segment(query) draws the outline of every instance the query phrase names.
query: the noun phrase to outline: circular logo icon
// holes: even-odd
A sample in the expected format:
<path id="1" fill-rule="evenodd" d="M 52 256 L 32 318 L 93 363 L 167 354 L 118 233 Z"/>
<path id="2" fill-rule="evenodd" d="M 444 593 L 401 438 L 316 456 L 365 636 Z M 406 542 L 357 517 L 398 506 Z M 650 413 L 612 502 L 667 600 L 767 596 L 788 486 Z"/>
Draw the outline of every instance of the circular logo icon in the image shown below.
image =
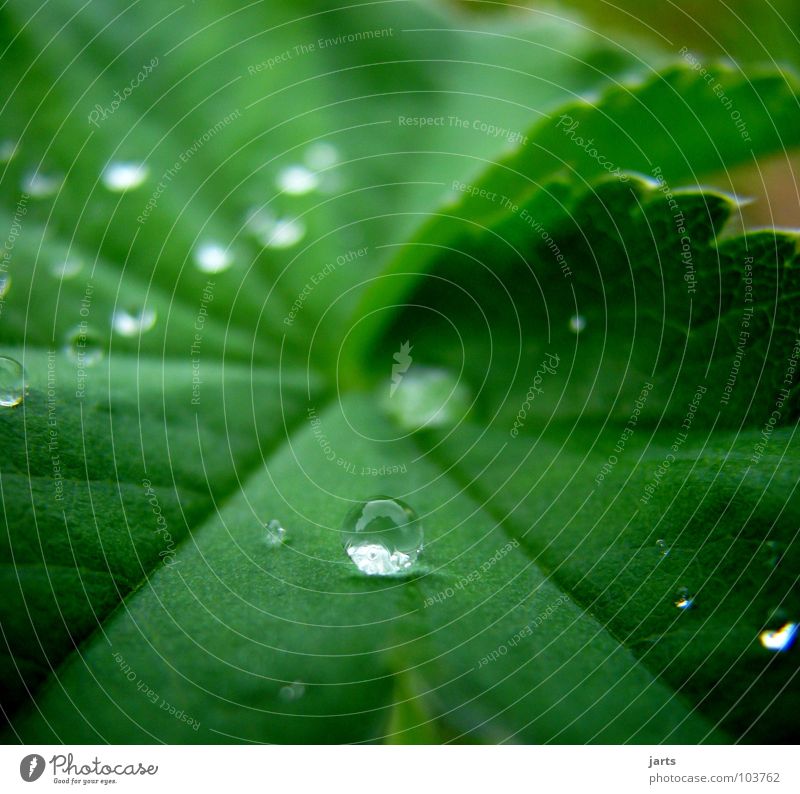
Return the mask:
<path id="1" fill-rule="evenodd" d="M 35 754 L 31 754 L 24 757 L 20 764 L 20 774 L 23 780 L 27 782 L 31 782 L 35 781 L 43 774 L 45 766 L 45 760 L 41 755 Z"/>

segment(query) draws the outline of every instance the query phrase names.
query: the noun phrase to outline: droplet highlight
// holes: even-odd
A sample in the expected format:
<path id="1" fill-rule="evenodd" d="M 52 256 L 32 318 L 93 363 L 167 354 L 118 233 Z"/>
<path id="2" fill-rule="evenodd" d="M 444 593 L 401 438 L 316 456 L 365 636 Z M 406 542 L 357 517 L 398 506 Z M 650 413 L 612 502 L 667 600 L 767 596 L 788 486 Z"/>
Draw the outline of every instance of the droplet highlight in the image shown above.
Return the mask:
<path id="1" fill-rule="evenodd" d="M 22 365 L 14 359 L 6 356 L 0 356 L 0 407 L 15 407 L 22 403 L 25 393 L 24 371 Z"/>
<path id="2" fill-rule="evenodd" d="M 50 268 L 50 273 L 56 278 L 63 280 L 68 280 L 74 278 L 79 275 L 83 268 L 83 261 L 76 257 L 70 257 L 55 262 Z"/>
<path id="3" fill-rule="evenodd" d="M 11 140 L 0 141 L 0 163 L 7 163 L 14 159 L 18 150 L 18 142 Z"/>
<path id="4" fill-rule="evenodd" d="M 0 300 L 4 299 L 10 291 L 11 285 L 11 278 L 10 274 L 6 273 L 0 273 Z"/>
<path id="5" fill-rule="evenodd" d="M 306 151 L 304 158 L 305 164 L 311 169 L 315 171 L 323 170 L 334 166 L 339 160 L 339 153 L 334 145 L 326 141 L 320 141 L 310 145 Z"/>
<path id="6" fill-rule="evenodd" d="M 61 175 L 47 174 L 36 171 L 30 172 L 23 177 L 21 187 L 22 191 L 33 198 L 40 199 L 51 197 L 58 192 L 64 181 Z"/>
<path id="7" fill-rule="evenodd" d="M 571 332 L 578 334 L 582 332 L 586 328 L 587 322 L 585 317 L 581 315 L 577 314 L 571 317 L 569 321 L 569 327 Z"/>
<path id="8" fill-rule="evenodd" d="M 669 555 L 671 550 L 664 539 L 658 539 L 656 542 L 656 546 L 658 550 L 661 557 L 665 557 Z"/>
<path id="9" fill-rule="evenodd" d="M 298 219 L 289 219 L 285 218 L 276 220 L 270 229 L 261 236 L 261 242 L 265 247 L 275 249 L 286 249 L 292 247 L 301 241 L 305 235 L 305 225 Z"/>
<path id="10" fill-rule="evenodd" d="M 794 622 L 787 622 L 775 630 L 764 630 L 759 636 L 759 640 L 761 644 L 765 649 L 776 652 L 785 652 L 793 645 L 797 637 L 800 626 Z"/>
<path id="11" fill-rule="evenodd" d="M 694 605 L 695 600 L 694 596 L 690 594 L 689 588 L 682 587 L 677 592 L 675 601 L 675 605 L 678 609 L 687 610 L 691 609 Z"/>
<path id="12" fill-rule="evenodd" d="M 149 171 L 148 167 L 142 163 L 128 162 L 110 163 L 104 170 L 101 176 L 102 183 L 106 189 L 112 192 L 121 193 L 136 189 L 146 181 Z"/>
<path id="13" fill-rule="evenodd" d="M 296 681 L 289 685 L 282 686 L 279 691 L 279 698 L 285 702 L 293 702 L 299 700 L 304 696 L 306 689 L 304 684 L 298 681 Z"/>
<path id="14" fill-rule="evenodd" d="M 407 572 L 414 566 L 423 549 L 423 529 L 421 521 L 413 509 L 403 501 L 386 496 L 376 496 L 357 504 L 347 513 L 342 526 L 344 548 L 350 559 L 362 573 L 372 576 L 384 576 Z"/>
<path id="15" fill-rule="evenodd" d="M 389 385 L 382 401 L 387 414 L 404 430 L 411 432 L 427 429 L 439 429 L 452 427 L 466 415 L 470 406 L 470 393 L 466 386 L 452 373 L 444 369 L 416 366 L 407 360 L 403 360 L 403 346 L 395 355 Z"/>
<path id="16" fill-rule="evenodd" d="M 314 172 L 302 165 L 292 165 L 281 170 L 278 174 L 276 182 L 279 189 L 283 192 L 290 195 L 304 195 L 313 191 L 319 186 L 319 178 Z"/>
<path id="17" fill-rule="evenodd" d="M 125 337 L 133 337 L 145 333 L 150 330 L 155 326 L 157 319 L 157 314 L 155 309 L 147 307 L 135 308 L 121 308 L 116 310 L 112 316 L 112 326 L 115 332 Z"/>
<path id="18" fill-rule="evenodd" d="M 213 242 L 207 242 L 198 246 L 194 253 L 194 261 L 196 266 L 201 272 L 208 273 L 220 273 L 229 269 L 234 264 L 234 257 L 231 251 L 223 245 Z"/>
<path id="19" fill-rule="evenodd" d="M 265 526 L 267 540 L 269 545 L 276 546 L 280 545 L 284 542 L 286 534 L 286 530 L 277 519 L 271 519 Z"/>

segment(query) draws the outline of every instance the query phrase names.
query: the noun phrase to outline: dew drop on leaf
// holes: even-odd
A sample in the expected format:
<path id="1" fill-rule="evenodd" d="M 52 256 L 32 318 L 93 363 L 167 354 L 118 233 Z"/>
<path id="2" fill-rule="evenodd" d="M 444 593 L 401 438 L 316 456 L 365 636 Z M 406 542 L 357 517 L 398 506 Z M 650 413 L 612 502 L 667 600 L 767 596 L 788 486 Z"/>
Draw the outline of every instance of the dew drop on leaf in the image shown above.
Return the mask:
<path id="1" fill-rule="evenodd" d="M 676 592 L 675 606 L 682 610 L 687 610 L 692 608 L 694 604 L 694 596 L 690 595 L 688 588 L 682 587 Z"/>
<path id="2" fill-rule="evenodd" d="M 11 286 L 11 276 L 7 273 L 0 273 L 0 299 L 5 298 L 9 291 Z"/>
<path id="3" fill-rule="evenodd" d="M 578 334 L 583 331 L 586 327 L 587 322 L 585 317 L 581 315 L 577 314 L 571 317 L 569 321 L 569 328 L 573 333 Z"/>
<path id="4" fill-rule="evenodd" d="M 5 407 L 14 407 L 20 404 L 23 400 L 25 392 L 24 373 L 22 365 L 14 359 L 9 357 L 0 356 L 0 406 Z"/>
<path id="5" fill-rule="evenodd" d="M 76 257 L 69 257 L 62 260 L 56 261 L 50 268 L 50 274 L 59 279 L 66 280 L 74 278 L 80 273 L 83 268 L 83 261 Z"/>
<path id="6" fill-rule="evenodd" d="M 265 525 L 267 540 L 269 544 L 275 546 L 282 544 L 286 535 L 286 530 L 277 519 L 272 519 Z"/>
<path id="7" fill-rule="evenodd" d="M 229 269 L 234 264 L 234 257 L 230 250 L 218 243 L 214 242 L 207 242 L 199 245 L 194 253 L 194 261 L 197 268 L 201 271 L 207 273 L 220 273 Z"/>
<path id="8" fill-rule="evenodd" d="M 0 163 L 8 163 L 15 157 L 18 147 L 18 142 L 11 140 L 0 141 Z"/>
<path id="9" fill-rule="evenodd" d="M 112 192 L 124 192 L 135 189 L 141 186 L 147 178 L 149 170 L 145 164 L 130 162 L 118 162 L 109 164 L 104 170 L 101 177 L 102 182 L 106 189 Z"/>
<path id="10" fill-rule="evenodd" d="M 305 686 L 303 683 L 296 681 L 289 685 L 282 686 L 279 692 L 279 698 L 286 702 L 292 702 L 298 700 L 304 696 L 305 692 Z"/>
<path id="11" fill-rule="evenodd" d="M 759 640 L 762 646 L 771 651 L 780 652 L 787 651 L 794 643 L 800 627 L 797 622 L 787 622 L 780 626 L 774 629 L 767 629 L 761 632 L 759 636 Z"/>
<path id="12" fill-rule="evenodd" d="M 104 358 L 105 351 L 104 340 L 92 329 L 84 324 L 71 330 L 67 335 L 65 342 L 65 353 L 80 367 L 87 367 L 95 365 Z"/>
<path id="13" fill-rule="evenodd" d="M 280 190 L 289 195 L 304 195 L 311 192 L 317 188 L 319 183 L 318 177 L 315 173 L 304 166 L 300 165 L 291 165 L 281 170 L 277 177 L 277 185 Z"/>
<path id="14" fill-rule="evenodd" d="M 342 525 L 343 541 L 346 553 L 361 572 L 370 575 L 388 575 L 406 572 L 414 566 L 423 548 L 423 530 L 421 521 L 413 509 L 403 501 L 386 496 L 375 496 L 354 506 L 347 514 Z"/>
<path id="15" fill-rule="evenodd" d="M 339 161 L 339 155 L 338 151 L 334 145 L 325 141 L 319 141 L 308 147 L 304 159 L 305 164 L 311 169 L 317 171 L 326 169 L 331 167 Z"/>
<path id="16" fill-rule="evenodd" d="M 669 555 L 670 549 L 664 539 L 658 539 L 656 542 L 656 546 L 659 552 L 661 557 L 665 557 Z"/>
<path id="17" fill-rule="evenodd" d="M 157 315 L 155 309 L 144 307 L 136 309 L 130 308 L 121 308 L 116 310 L 112 316 L 112 324 L 114 331 L 125 337 L 133 337 L 151 330 L 156 325 Z"/>
<path id="18" fill-rule="evenodd" d="M 297 244 L 305 235 L 305 225 L 298 219 L 293 219 L 286 218 L 276 220 L 269 230 L 260 237 L 261 244 L 268 248 L 279 249 L 284 249 L 289 248 Z"/>
<path id="19" fill-rule="evenodd" d="M 56 194 L 63 183 L 63 177 L 51 174 L 45 174 L 38 171 L 30 172 L 23 177 L 21 188 L 23 192 L 34 198 L 47 198 Z"/>
<path id="20" fill-rule="evenodd" d="M 384 408 L 389 416 L 393 419 L 405 430 L 412 432 L 424 429 L 449 428 L 463 419 L 469 409 L 470 399 L 469 391 L 457 377 L 445 369 L 422 367 L 413 368 L 406 372 L 401 372 L 393 365 L 391 379 L 383 399 Z"/>

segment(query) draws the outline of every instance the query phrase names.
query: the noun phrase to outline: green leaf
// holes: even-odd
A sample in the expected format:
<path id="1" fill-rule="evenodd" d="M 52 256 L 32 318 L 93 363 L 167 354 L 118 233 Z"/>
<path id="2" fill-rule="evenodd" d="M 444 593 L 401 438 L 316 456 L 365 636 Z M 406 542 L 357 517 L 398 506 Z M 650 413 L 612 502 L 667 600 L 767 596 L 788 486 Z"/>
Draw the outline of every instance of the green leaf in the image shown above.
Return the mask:
<path id="1" fill-rule="evenodd" d="M 5 737 L 21 742 L 669 742 L 784 741 L 796 731 L 796 698 L 788 691 L 797 657 L 765 650 L 757 637 L 796 596 L 794 423 L 797 415 L 796 237 L 776 230 L 737 235 L 725 231 L 739 204 L 724 192 L 694 187 L 702 175 L 798 143 L 794 78 L 719 70 L 712 77 L 749 126 L 746 142 L 714 87 L 685 67 L 605 90 L 597 101 L 579 97 L 632 64 L 625 52 L 567 21 L 475 25 L 411 4 L 332 9 L 313 3 L 85 6 L 66 0 L 56 4 L 4 6 L 1 136 L 21 141 L 0 179 L 3 220 L 15 233 L 0 326 L 1 351 L 24 364 L 28 391 L 20 407 L 0 409 L 0 489 L 7 529 L 1 546 Z M 427 537 L 421 563 L 406 576 L 363 577 L 343 552 L 340 525 L 351 504 L 377 492 L 402 497 L 420 513 Z M 328 191 L 293 197 L 275 188 L 275 176 L 322 139 L 339 149 Z M 305 223 L 303 240 L 286 250 L 257 243 L 244 221 L 253 206 Z M 146 161 L 150 176 L 142 188 L 114 196 L 98 180 L 109 161 Z M 63 341 L 83 319 L 97 336 L 102 361 L 83 369 Z M 233 267 L 211 275 L 194 266 L 197 245 L 210 239 L 231 247 Z M 22 180 L 35 168 L 66 177 L 57 196 L 19 200 Z M 128 337 L 109 321 L 122 305 L 155 311 L 154 328 Z M 564 113 L 624 178 L 616 179 L 558 123 Z M 386 411 L 396 350 L 414 357 Z M 139 82 L 97 125 L 88 119 L 134 79 Z M 270 544 L 264 524 L 275 517 L 288 530 L 284 544 Z M 436 208 L 456 181 L 476 194 Z M 66 257 L 83 262 L 76 278 L 53 277 Z M 587 323 L 577 336 L 568 329 L 574 313 Z M 421 405 L 434 421 L 417 430 Z"/>

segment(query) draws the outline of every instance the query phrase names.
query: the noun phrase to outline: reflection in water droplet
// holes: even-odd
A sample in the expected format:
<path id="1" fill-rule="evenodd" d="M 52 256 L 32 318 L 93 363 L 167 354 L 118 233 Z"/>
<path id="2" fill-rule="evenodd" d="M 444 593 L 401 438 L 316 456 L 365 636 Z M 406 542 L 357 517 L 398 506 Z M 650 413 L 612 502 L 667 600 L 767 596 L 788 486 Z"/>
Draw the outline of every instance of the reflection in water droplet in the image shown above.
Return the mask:
<path id="1" fill-rule="evenodd" d="M 293 165 L 285 168 L 280 171 L 277 178 L 277 186 L 284 192 L 291 195 L 304 195 L 316 189 L 319 182 L 317 175 L 312 171 L 301 165 Z"/>
<path id="2" fill-rule="evenodd" d="M 233 265 L 234 259 L 232 252 L 223 245 L 213 242 L 207 242 L 198 246 L 194 254 L 194 260 L 198 269 L 206 273 L 219 273 L 227 270 Z"/>
<path id="3" fill-rule="evenodd" d="M 133 337 L 151 330 L 156 325 L 157 314 L 154 308 L 143 307 L 139 309 L 121 308 L 116 310 L 112 316 L 112 325 L 114 330 L 121 335 L 127 337 Z"/>
<path id="4" fill-rule="evenodd" d="M 296 681 L 289 685 L 283 686 L 279 691 L 279 695 L 280 699 L 286 702 L 290 702 L 298 700 L 304 696 L 305 692 L 305 686 L 303 683 Z"/>
<path id="5" fill-rule="evenodd" d="M 69 257 L 62 261 L 58 261 L 50 267 L 50 273 L 55 277 L 63 280 L 67 280 L 75 277 L 80 273 L 83 268 L 83 261 L 75 257 Z"/>
<path id="6" fill-rule="evenodd" d="M 339 155 L 338 151 L 334 145 L 325 141 L 319 141 L 309 146 L 304 157 L 304 161 L 309 168 L 316 171 L 323 170 L 331 167 L 339 161 Z"/>
<path id="7" fill-rule="evenodd" d="M 662 539 L 658 539 L 656 542 L 656 545 L 659 550 L 662 557 L 668 556 L 670 552 L 670 548 L 667 546 L 666 541 Z"/>
<path id="8" fill-rule="evenodd" d="M 682 610 L 687 610 L 692 608 L 694 604 L 694 596 L 690 595 L 688 588 L 682 587 L 677 591 L 675 603 L 676 607 Z"/>
<path id="9" fill-rule="evenodd" d="M 104 340 L 92 329 L 86 325 L 82 325 L 75 328 L 67 334 L 65 342 L 65 351 L 71 359 L 77 363 L 79 367 L 88 367 L 96 364 L 104 358 L 105 352 Z"/>
<path id="10" fill-rule="evenodd" d="M 403 357 L 402 351 L 396 354 L 388 394 L 384 394 L 383 403 L 385 411 L 404 429 L 411 432 L 420 430 L 452 427 L 464 417 L 469 409 L 470 395 L 466 386 L 447 370 L 436 368 L 418 367 L 402 372 L 398 371 L 405 367 L 407 362 L 398 359 Z"/>
<path id="11" fill-rule="evenodd" d="M 18 142 L 11 140 L 3 140 L 0 144 L 0 163 L 8 163 L 16 156 L 18 149 Z"/>
<path id="12" fill-rule="evenodd" d="M 266 528 L 267 540 L 272 545 L 280 545 L 284 541 L 286 533 L 285 529 L 277 519 L 271 519 L 265 527 Z"/>
<path id="13" fill-rule="evenodd" d="M 24 371 L 20 363 L 10 357 L 0 356 L 0 406 L 5 407 L 13 407 L 18 405 L 23 401 L 25 393 Z"/>
<path id="14" fill-rule="evenodd" d="M 384 496 L 377 496 L 355 505 L 347 514 L 342 525 L 344 547 L 349 557 L 359 570 L 368 575 L 389 575 L 407 571 L 415 564 L 423 548 L 423 530 L 421 521 L 412 508 L 400 500 Z"/>
<path id="15" fill-rule="evenodd" d="M 9 291 L 11 286 L 11 278 L 10 274 L 0 272 L 0 299 L 5 298 Z"/>
<path id="16" fill-rule="evenodd" d="M 63 177 L 58 175 L 50 175 L 37 172 L 30 172 L 23 177 L 21 188 L 23 192 L 34 198 L 45 198 L 50 197 L 56 194 L 63 183 Z"/>
<path id="17" fill-rule="evenodd" d="M 797 623 L 792 622 L 788 622 L 776 630 L 765 630 L 759 636 L 759 640 L 762 646 L 767 649 L 773 651 L 787 651 L 793 644 L 797 636 L 799 627 Z"/>
<path id="18" fill-rule="evenodd" d="M 142 185 L 148 176 L 149 170 L 145 164 L 131 162 L 110 163 L 102 173 L 101 178 L 103 184 L 110 192 L 123 192 L 135 189 Z"/>
<path id="19" fill-rule="evenodd" d="M 581 315 L 573 315 L 570 319 L 569 323 L 569 327 L 572 332 L 577 334 L 583 331 L 586 327 L 587 322 L 585 317 Z"/>
<path id="20" fill-rule="evenodd" d="M 284 249 L 289 248 L 297 244 L 304 236 L 306 231 L 303 222 L 298 219 L 280 219 L 275 221 L 271 228 L 261 238 L 261 243 L 266 247 L 276 249 Z"/>

